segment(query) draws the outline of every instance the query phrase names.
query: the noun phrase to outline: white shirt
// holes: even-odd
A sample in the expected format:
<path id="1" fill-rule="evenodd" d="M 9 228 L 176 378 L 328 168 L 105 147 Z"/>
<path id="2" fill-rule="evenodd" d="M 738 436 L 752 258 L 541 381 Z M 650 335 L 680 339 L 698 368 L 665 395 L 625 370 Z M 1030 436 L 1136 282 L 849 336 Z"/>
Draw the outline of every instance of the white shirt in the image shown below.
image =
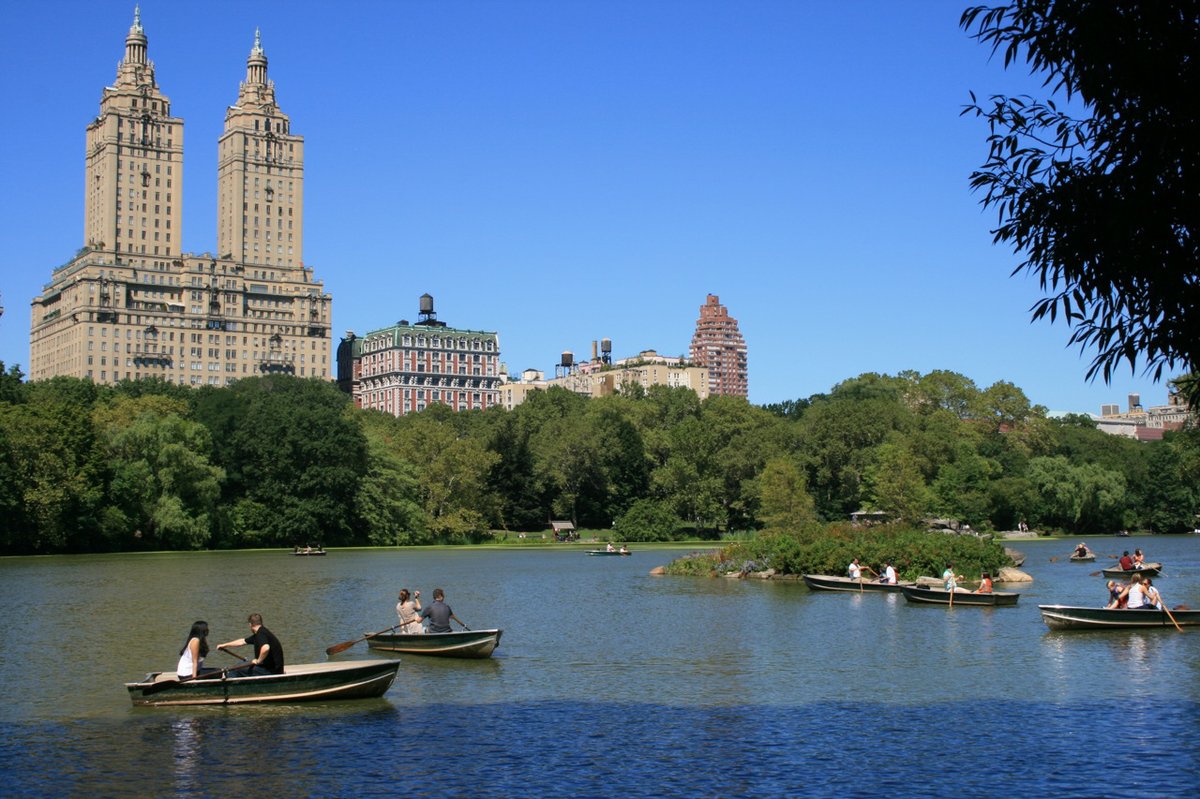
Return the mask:
<path id="1" fill-rule="evenodd" d="M 897 576 L 894 567 L 890 565 L 885 568 L 884 577 L 884 582 L 888 584 L 897 584 Z"/>
<path id="2" fill-rule="evenodd" d="M 848 573 L 850 578 L 856 580 L 861 579 L 861 571 L 860 566 L 856 563 L 851 563 L 848 567 Z"/>
<path id="3" fill-rule="evenodd" d="M 193 661 L 190 646 L 190 639 L 189 646 L 185 647 L 177 666 L 177 675 L 181 678 L 191 678 L 193 675 Z M 203 658 L 200 658 L 199 666 L 203 666 Z"/>

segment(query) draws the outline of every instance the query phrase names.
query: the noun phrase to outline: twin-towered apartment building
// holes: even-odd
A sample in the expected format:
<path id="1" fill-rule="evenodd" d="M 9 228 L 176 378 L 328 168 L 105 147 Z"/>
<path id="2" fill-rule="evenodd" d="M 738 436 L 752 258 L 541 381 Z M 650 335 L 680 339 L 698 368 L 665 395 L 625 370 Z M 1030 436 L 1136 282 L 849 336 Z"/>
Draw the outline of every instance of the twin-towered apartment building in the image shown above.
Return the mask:
<path id="1" fill-rule="evenodd" d="M 234 104 L 228 107 L 218 143 L 216 253 L 182 253 L 184 154 L 184 120 L 172 115 L 170 99 L 160 89 L 139 12 L 135 10 L 114 84 L 103 89 L 98 115 L 86 128 L 84 244 L 70 260 L 55 269 L 41 293 L 32 300 L 29 377 L 35 381 L 63 374 L 105 384 L 152 377 L 184 385 L 227 385 L 240 378 L 274 373 L 333 380 L 330 326 L 333 299 L 303 259 L 304 143 L 280 108 L 257 30 Z M 457 410 L 484 409 L 500 403 L 507 384 L 505 406 L 545 381 L 509 381 L 502 364 L 497 333 L 449 327 L 435 318 L 432 296 L 424 295 L 416 323 L 405 321 L 358 336 L 349 332 L 338 347 L 336 379 L 360 406 L 402 415 L 440 402 Z M 694 335 L 689 360 L 660 358 L 650 350 L 625 361 L 568 369 L 563 385 L 590 396 L 619 390 L 622 383 L 686 385 L 700 392 L 747 396 L 746 347 L 736 324 L 714 294 L 707 297 Z"/>
<path id="2" fill-rule="evenodd" d="M 276 102 L 274 83 L 267 78 L 268 61 L 257 31 L 235 104 L 227 108 L 219 142 L 217 255 L 181 253 L 184 164 L 184 120 L 172 115 L 170 100 L 159 87 L 140 15 L 136 10 L 114 84 L 102 90 L 99 113 L 86 130 L 84 245 L 73 258 L 55 270 L 41 294 L 32 300 L 29 377 L 36 380 L 64 374 L 103 383 L 150 378 L 186 385 L 226 385 L 239 378 L 275 372 L 330 379 L 330 297 L 303 258 L 304 143 Z"/>

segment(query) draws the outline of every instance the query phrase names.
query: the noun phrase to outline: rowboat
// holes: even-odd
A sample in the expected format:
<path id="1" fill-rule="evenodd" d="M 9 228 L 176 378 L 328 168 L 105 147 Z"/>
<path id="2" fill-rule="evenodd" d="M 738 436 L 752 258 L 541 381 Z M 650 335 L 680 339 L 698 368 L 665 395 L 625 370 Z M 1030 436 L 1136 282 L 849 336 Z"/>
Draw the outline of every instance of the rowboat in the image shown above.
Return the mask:
<path id="1" fill-rule="evenodd" d="M 1071 555 L 1069 559 L 1072 562 L 1082 563 L 1089 562 L 1094 562 L 1096 558 L 1095 554 L 1090 552 L 1086 555 Z"/>
<path id="2" fill-rule="evenodd" d="M 1162 563 L 1145 563 L 1143 568 L 1126 570 L 1118 567 L 1114 568 L 1107 568 L 1102 570 L 1103 575 L 1108 578 L 1128 578 L 1134 574 L 1141 574 L 1151 576 L 1158 576 L 1162 568 Z"/>
<path id="3" fill-rule="evenodd" d="M 313 556 L 323 556 L 327 554 L 325 550 L 321 549 L 313 550 L 309 550 L 295 549 L 292 554 L 295 556 L 304 556 L 308 557 Z"/>
<path id="4" fill-rule="evenodd" d="M 631 551 L 627 550 L 622 551 L 618 550 L 609 551 L 607 550 L 587 550 L 586 553 L 590 556 L 627 556 L 632 554 Z"/>
<path id="5" fill-rule="evenodd" d="M 899 593 L 904 585 L 914 585 L 910 582 L 902 582 L 895 584 L 889 584 L 865 580 L 858 580 L 842 576 L 803 574 L 802 578 L 810 590 L 819 591 L 860 592 L 880 592 Z"/>
<path id="6" fill-rule="evenodd" d="M 1160 628 L 1175 628 L 1166 612 L 1153 610 L 1103 608 L 1054 605 L 1038 605 L 1043 621 L 1052 630 L 1098 630 Z M 1200 626 L 1200 610 L 1172 610 L 1171 615 L 1180 626 Z"/>
<path id="7" fill-rule="evenodd" d="M 464 658 L 488 658 L 499 644 L 503 631 L 499 629 L 487 629 L 485 630 L 470 630 L 441 633 L 377 635 L 367 639 L 369 647 L 376 650 L 409 654 Z"/>
<path id="8" fill-rule="evenodd" d="M 1009 592 L 976 593 L 961 591 L 953 592 L 953 601 L 951 601 L 951 592 L 944 589 L 919 586 L 902 586 L 902 591 L 907 601 L 916 604 L 922 604 L 988 606 L 1016 606 L 1020 594 Z"/>
<path id="9" fill-rule="evenodd" d="M 392 684 L 400 665 L 398 661 L 379 659 L 290 665 L 286 666 L 283 674 L 242 677 L 221 677 L 180 681 L 175 672 L 152 672 L 140 681 L 125 684 L 133 704 L 139 706 L 222 705 L 258 703 L 288 703 L 381 697 Z"/>

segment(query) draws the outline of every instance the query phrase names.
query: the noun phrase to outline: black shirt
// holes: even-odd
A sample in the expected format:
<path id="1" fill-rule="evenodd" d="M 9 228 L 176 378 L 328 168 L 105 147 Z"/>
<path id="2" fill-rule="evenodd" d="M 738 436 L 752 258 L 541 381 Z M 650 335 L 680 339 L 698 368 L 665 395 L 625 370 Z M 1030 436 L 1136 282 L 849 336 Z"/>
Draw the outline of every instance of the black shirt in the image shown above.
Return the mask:
<path id="1" fill-rule="evenodd" d="M 265 660 L 259 664 L 271 673 L 280 674 L 284 672 L 284 655 L 282 646 L 277 637 L 264 626 L 260 625 L 257 631 L 244 640 L 252 647 L 255 659 L 263 645 L 269 646 L 269 650 Z"/>

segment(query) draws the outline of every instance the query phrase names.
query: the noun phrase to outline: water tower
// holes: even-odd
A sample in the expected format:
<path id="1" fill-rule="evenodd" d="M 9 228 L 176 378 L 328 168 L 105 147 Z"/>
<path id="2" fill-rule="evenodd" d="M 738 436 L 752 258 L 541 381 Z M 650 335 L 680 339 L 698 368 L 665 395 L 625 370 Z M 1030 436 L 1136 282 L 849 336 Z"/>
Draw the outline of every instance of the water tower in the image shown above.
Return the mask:
<path id="1" fill-rule="evenodd" d="M 556 377 L 564 377 L 570 374 L 574 368 L 573 352 L 569 351 L 562 351 L 560 363 L 556 367 Z"/>

